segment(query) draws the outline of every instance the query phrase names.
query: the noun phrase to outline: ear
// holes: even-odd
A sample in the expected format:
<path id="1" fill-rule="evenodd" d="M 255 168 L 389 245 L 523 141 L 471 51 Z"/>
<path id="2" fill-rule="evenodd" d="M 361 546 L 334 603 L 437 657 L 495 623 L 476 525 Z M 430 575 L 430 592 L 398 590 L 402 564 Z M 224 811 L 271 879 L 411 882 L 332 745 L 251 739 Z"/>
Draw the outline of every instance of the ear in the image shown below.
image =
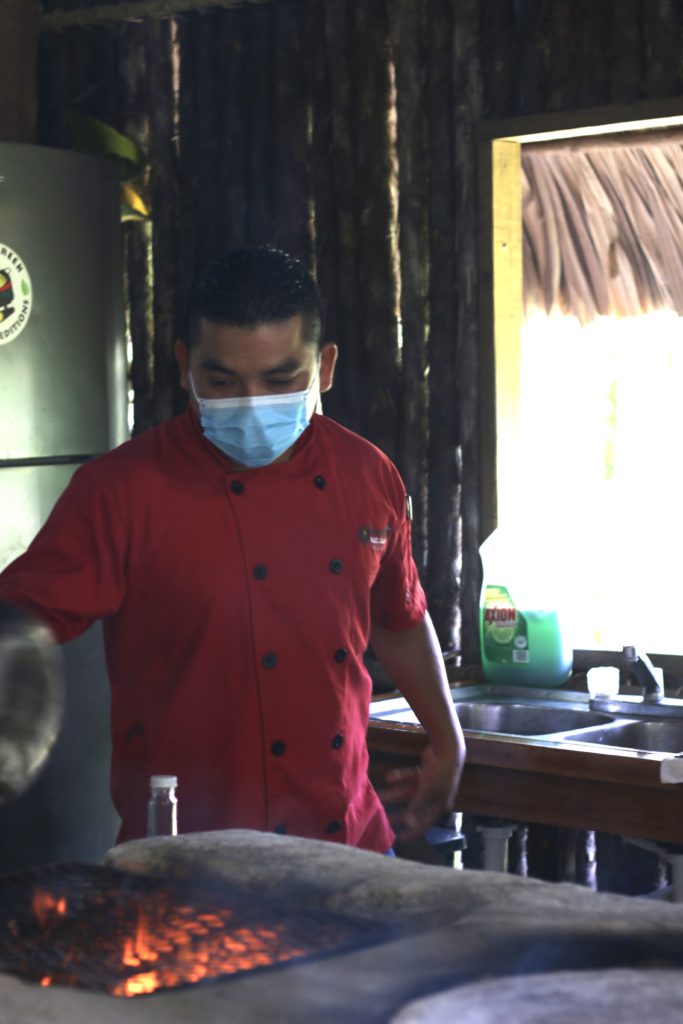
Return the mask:
<path id="1" fill-rule="evenodd" d="M 180 383 L 182 388 L 189 392 L 189 351 L 184 341 L 179 340 L 175 343 L 174 352 L 180 373 Z"/>
<path id="2" fill-rule="evenodd" d="M 320 392 L 322 393 L 331 389 L 333 383 L 334 371 L 338 354 L 338 348 L 336 344 L 331 341 L 322 346 L 320 354 Z"/>

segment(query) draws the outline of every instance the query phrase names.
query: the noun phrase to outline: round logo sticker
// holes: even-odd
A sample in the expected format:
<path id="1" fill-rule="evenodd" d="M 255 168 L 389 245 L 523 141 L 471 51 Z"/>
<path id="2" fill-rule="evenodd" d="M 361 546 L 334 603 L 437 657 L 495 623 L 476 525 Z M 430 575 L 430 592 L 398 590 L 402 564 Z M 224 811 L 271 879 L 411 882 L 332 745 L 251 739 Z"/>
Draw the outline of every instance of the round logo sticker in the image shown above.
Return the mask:
<path id="1" fill-rule="evenodd" d="M 20 256 L 8 246 L 0 242 L 0 345 L 8 343 L 18 336 L 27 325 L 32 310 L 32 286 L 26 266 Z"/>

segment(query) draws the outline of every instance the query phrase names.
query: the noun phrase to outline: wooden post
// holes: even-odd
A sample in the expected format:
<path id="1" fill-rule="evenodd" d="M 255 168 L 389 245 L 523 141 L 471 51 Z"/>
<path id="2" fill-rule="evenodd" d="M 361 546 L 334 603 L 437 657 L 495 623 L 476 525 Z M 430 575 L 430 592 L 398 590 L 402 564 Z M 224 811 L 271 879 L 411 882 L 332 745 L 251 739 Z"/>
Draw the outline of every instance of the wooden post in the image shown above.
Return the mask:
<path id="1" fill-rule="evenodd" d="M 426 84 L 427 150 L 429 173 L 429 226 L 430 254 L 428 359 L 430 368 L 428 417 L 429 433 L 427 456 L 429 486 L 427 527 L 428 533 L 427 595 L 430 612 L 443 651 L 453 650 L 457 640 L 459 594 L 455 566 L 458 544 L 459 499 L 461 494 L 457 453 L 458 440 L 455 370 L 456 308 L 455 287 L 454 218 L 453 111 L 455 103 L 453 92 L 453 7 L 447 0 L 428 0 L 426 10 L 429 56 Z"/>
<path id="2" fill-rule="evenodd" d="M 429 260 L 427 175 L 424 122 L 424 0 L 401 0 L 394 8 L 392 27 L 396 81 L 397 144 L 399 184 L 399 230 L 402 339 L 402 390 L 398 423 L 399 442 L 397 463 L 412 499 L 413 511 L 412 538 L 414 555 L 421 574 L 425 571 L 427 555 L 426 514 L 427 487 L 425 450 L 427 430 L 426 348 L 427 336 Z"/>
<path id="3" fill-rule="evenodd" d="M 36 135 L 37 51 L 39 16 L 39 0 L 3 0 L 0 16 L 0 124 L 0 141 L 33 143 Z"/>

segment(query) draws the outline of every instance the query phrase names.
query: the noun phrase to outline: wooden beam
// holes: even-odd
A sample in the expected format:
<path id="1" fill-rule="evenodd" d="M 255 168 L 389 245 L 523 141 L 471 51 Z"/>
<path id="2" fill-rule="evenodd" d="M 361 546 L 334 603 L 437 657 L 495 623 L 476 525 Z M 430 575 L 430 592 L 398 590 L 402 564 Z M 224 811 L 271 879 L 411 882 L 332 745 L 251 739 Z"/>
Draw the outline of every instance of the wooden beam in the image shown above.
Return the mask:
<path id="1" fill-rule="evenodd" d="M 481 299 L 480 306 L 481 369 L 480 390 L 480 425 L 483 453 L 481 494 L 482 506 L 481 535 L 485 538 L 501 520 L 506 520 L 512 487 L 509 477 L 510 468 L 516 464 L 520 406 L 520 377 L 519 373 L 522 315 L 522 207 L 521 146 L 515 141 L 506 138 L 482 143 L 480 150 L 481 239 L 480 260 Z"/>
<path id="2" fill-rule="evenodd" d="M 37 95 L 37 47 L 39 20 L 39 0 L 3 0 L 2 5 L 0 40 L 0 118 L 0 141 L 30 143 L 35 142 Z"/>
<path id="3" fill-rule="evenodd" d="M 534 143 L 619 133 L 630 131 L 666 128 L 683 125 L 683 96 L 674 96 L 628 103 L 615 103 L 604 106 L 565 111 L 554 111 L 522 117 L 481 121 L 479 125 L 479 136 L 481 140 L 512 139 L 519 143 Z"/>
<path id="4" fill-rule="evenodd" d="M 76 26 L 83 27 L 112 27 L 123 22 L 138 21 L 149 18 L 164 19 L 177 17 L 193 12 L 203 12 L 217 8 L 236 8 L 250 4 L 272 3 L 274 0 L 132 0 L 132 2 L 122 2 L 103 3 L 95 7 L 79 7 L 71 9 L 59 9 L 42 15 L 40 29 L 55 29 L 60 30 Z M 18 6 L 22 0 L 7 0 Z"/>
<path id="5" fill-rule="evenodd" d="M 522 266 L 522 200 L 521 147 L 515 141 L 495 140 L 492 144 L 492 187 L 493 221 L 492 229 L 493 309 L 496 412 L 496 443 L 497 515 L 498 521 L 509 522 L 509 518 L 519 511 L 517 494 L 521 401 L 520 389 L 521 343 L 523 283 Z"/>

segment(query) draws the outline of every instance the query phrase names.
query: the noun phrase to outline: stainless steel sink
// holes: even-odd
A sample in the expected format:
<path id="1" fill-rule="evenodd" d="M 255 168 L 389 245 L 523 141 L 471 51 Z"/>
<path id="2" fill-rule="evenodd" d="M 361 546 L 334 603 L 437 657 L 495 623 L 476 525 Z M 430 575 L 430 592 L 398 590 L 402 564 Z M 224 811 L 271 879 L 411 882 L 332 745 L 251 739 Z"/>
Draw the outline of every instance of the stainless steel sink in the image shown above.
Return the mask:
<path id="1" fill-rule="evenodd" d="M 454 706 L 464 730 L 490 733 L 533 737 L 567 733 L 573 730 L 584 730 L 601 726 L 614 722 L 614 717 L 606 713 L 590 710 L 587 705 L 583 707 L 564 707 L 556 702 L 552 705 L 548 703 L 516 700 L 481 700 L 476 699 L 454 700 Z M 371 719 L 418 725 L 415 714 L 404 699 L 381 702 L 371 707 Z"/>
<path id="2" fill-rule="evenodd" d="M 642 700 L 627 696 L 619 698 L 619 706 L 595 709 L 588 706 L 585 695 L 577 693 L 551 695 L 544 691 L 507 692 L 503 695 L 483 686 L 469 688 L 469 692 L 451 689 L 454 705 L 464 731 L 542 739 L 560 744 L 566 742 L 607 746 L 654 753 L 683 753 L 683 701 L 668 698 L 657 704 L 644 704 Z M 371 706 L 371 719 L 416 724 L 418 719 L 403 698 L 379 701 Z"/>
<path id="3" fill-rule="evenodd" d="M 566 738 L 583 743 L 607 745 L 648 752 L 662 752 L 677 753 L 683 751 L 683 720 L 673 721 L 660 720 L 654 721 L 616 722 L 602 729 L 597 729 L 583 735 L 579 730 Z"/>
<path id="4" fill-rule="evenodd" d="M 514 703 L 455 702 L 455 708 L 462 726 L 466 730 L 529 736 L 535 736 L 559 733 L 611 723 L 615 720 L 609 715 L 588 710 L 580 710 Z"/>

